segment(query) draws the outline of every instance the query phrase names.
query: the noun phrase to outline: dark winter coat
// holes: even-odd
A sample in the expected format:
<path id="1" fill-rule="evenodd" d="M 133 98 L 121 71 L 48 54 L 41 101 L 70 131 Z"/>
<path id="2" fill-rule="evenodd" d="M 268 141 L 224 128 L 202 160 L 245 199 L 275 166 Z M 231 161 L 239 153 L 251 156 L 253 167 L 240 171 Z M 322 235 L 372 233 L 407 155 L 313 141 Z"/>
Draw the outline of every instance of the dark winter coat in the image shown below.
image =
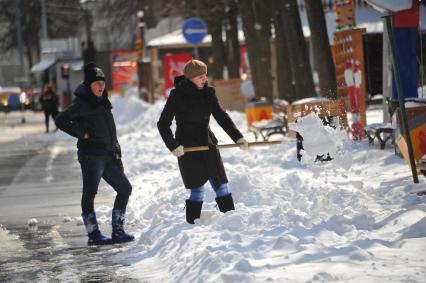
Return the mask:
<path id="1" fill-rule="evenodd" d="M 49 113 L 57 113 L 58 111 L 58 96 L 55 92 L 51 91 L 46 91 L 48 92 L 43 92 L 39 99 L 40 102 L 42 106 L 43 111 Z"/>
<path id="2" fill-rule="evenodd" d="M 77 87 L 74 93 L 75 97 L 71 105 L 64 111 L 59 113 L 55 120 L 57 127 L 72 136 L 78 138 L 77 147 L 81 149 L 97 150 L 102 149 L 117 153 L 121 156 L 120 146 L 117 139 L 115 122 L 111 111 L 112 107 L 106 91 L 104 91 L 102 101 L 98 102 L 96 97 L 88 86 L 82 84 Z M 88 134 L 88 138 L 84 139 L 85 132 Z"/>
<path id="3" fill-rule="evenodd" d="M 215 89 L 206 85 L 202 90 L 198 90 L 194 84 L 183 76 L 175 77 L 175 87 L 171 92 L 157 124 L 160 134 L 168 149 L 172 151 L 180 145 L 185 147 L 204 146 L 209 146 L 211 150 L 186 153 L 178 159 L 179 166 L 181 174 L 185 187 L 189 189 L 203 185 L 210 177 L 215 187 L 228 182 L 221 157 L 219 151 L 215 146 L 218 141 L 209 127 L 210 115 L 212 115 L 218 123 L 231 138 L 235 142 L 243 136 L 236 127 L 231 119 L 220 105 L 215 94 Z M 176 121 L 176 131 L 174 137 L 170 127 L 174 118 Z"/>

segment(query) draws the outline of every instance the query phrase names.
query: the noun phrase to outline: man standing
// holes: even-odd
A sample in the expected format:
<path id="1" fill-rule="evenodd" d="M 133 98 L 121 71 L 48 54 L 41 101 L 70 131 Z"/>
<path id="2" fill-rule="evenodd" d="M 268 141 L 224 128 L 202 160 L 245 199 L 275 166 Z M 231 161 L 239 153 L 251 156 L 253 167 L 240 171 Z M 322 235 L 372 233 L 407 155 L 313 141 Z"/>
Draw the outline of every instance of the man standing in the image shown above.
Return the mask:
<path id="1" fill-rule="evenodd" d="M 57 127 L 72 136 L 77 138 L 78 158 L 82 170 L 83 188 L 81 204 L 83 221 L 89 238 L 88 245 L 101 245 L 126 242 L 134 240 L 133 236 L 126 233 L 123 228 L 127 203 L 132 190 L 132 186 L 123 172 L 123 165 L 121 159 L 121 150 L 117 139 L 115 122 L 111 110 L 112 106 L 105 88 L 105 76 L 101 69 L 92 63 L 88 63 L 84 69 L 84 82 L 78 86 L 74 93 L 75 97 L 72 103 L 65 111 L 58 114 L 56 121 Z M 112 238 L 106 237 L 100 232 L 94 209 L 94 200 L 102 177 L 117 192 L 112 213 Z"/>

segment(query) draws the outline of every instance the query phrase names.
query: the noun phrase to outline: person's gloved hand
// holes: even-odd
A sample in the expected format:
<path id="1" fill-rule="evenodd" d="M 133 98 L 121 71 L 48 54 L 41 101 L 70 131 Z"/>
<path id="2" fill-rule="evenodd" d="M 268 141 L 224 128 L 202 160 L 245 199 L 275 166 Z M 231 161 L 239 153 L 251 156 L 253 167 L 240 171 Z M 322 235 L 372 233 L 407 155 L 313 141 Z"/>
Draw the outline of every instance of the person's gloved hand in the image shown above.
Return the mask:
<path id="1" fill-rule="evenodd" d="M 176 157 L 180 157 L 184 155 L 185 154 L 184 149 L 185 148 L 181 145 L 179 146 L 172 151 L 172 154 L 176 156 Z"/>
<path id="2" fill-rule="evenodd" d="M 249 145 L 247 141 L 244 137 L 241 137 L 241 138 L 237 140 L 237 144 L 241 147 L 239 148 L 243 150 L 247 150 L 249 149 Z"/>
<path id="3" fill-rule="evenodd" d="M 114 157 L 116 157 L 116 163 L 119 169 L 123 172 L 124 172 L 124 167 L 121 157 L 120 158 L 118 154 Z"/>

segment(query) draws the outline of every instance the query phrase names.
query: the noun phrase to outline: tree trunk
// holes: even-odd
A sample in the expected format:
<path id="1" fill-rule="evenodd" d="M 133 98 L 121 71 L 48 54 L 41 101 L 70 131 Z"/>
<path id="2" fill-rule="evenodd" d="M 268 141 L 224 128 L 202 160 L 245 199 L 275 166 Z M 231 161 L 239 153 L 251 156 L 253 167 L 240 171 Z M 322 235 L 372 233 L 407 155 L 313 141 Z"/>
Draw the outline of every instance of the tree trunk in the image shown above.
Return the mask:
<path id="1" fill-rule="evenodd" d="M 279 10 L 274 13 L 273 21 L 275 30 L 275 43 L 277 58 L 276 56 L 277 64 L 277 76 L 278 94 L 278 98 L 288 101 L 292 100 L 295 96 L 295 85 L 293 84 L 294 80 L 292 76 L 290 61 L 288 53 L 288 48 L 286 40 L 285 35 L 281 13 Z M 279 0 L 276 0 L 277 5 Z"/>
<path id="2" fill-rule="evenodd" d="M 226 29 L 226 43 L 227 65 L 228 73 L 230 79 L 235 78 L 240 78 L 240 49 L 238 35 L 238 22 L 237 24 L 238 8 L 237 4 L 234 0 L 230 0 L 228 4 L 229 9 L 226 14 L 225 31 Z"/>
<path id="3" fill-rule="evenodd" d="M 257 97 L 264 97 L 271 102 L 273 98 L 272 81 L 271 52 L 270 47 L 271 28 L 270 15 L 271 4 L 269 0 L 240 0 L 239 2 L 241 15 L 243 23 L 243 30 L 245 35 L 246 47 L 248 54 L 249 62 L 255 93 Z"/>
<path id="4" fill-rule="evenodd" d="M 208 22 L 208 26 L 209 32 L 212 37 L 212 51 L 213 61 L 211 74 L 214 80 L 219 80 L 223 79 L 223 68 L 225 64 L 225 58 L 224 45 L 222 37 L 222 27 L 220 18 L 215 18 L 218 20 L 213 20 Z"/>
<path id="5" fill-rule="evenodd" d="M 26 27 L 23 30 L 23 42 L 25 47 L 25 51 L 28 62 L 28 67 L 31 68 L 35 62 L 34 58 L 37 58 L 40 50 L 40 46 L 39 31 L 41 27 L 39 19 L 31 15 L 36 11 L 39 12 L 41 8 L 40 7 L 38 1 L 30 1 L 24 5 L 22 11 L 23 28 Z"/>
<path id="6" fill-rule="evenodd" d="M 337 99 L 336 88 L 336 76 L 335 67 L 332 58 L 331 50 L 329 42 L 325 18 L 321 2 L 317 0 L 305 0 L 306 9 L 311 33 L 311 41 L 315 65 L 316 69 L 318 73 L 320 89 L 320 96 L 327 97 L 333 99 Z"/>
<path id="7" fill-rule="evenodd" d="M 295 97 L 290 99 L 289 103 L 299 99 L 316 96 L 312 74 L 309 62 L 309 56 L 307 50 L 305 39 L 303 33 L 297 2 L 296 0 L 282 0 L 280 8 L 282 14 L 284 30 L 286 35 L 286 39 L 288 46 L 288 51 L 292 73 L 295 83 Z"/>

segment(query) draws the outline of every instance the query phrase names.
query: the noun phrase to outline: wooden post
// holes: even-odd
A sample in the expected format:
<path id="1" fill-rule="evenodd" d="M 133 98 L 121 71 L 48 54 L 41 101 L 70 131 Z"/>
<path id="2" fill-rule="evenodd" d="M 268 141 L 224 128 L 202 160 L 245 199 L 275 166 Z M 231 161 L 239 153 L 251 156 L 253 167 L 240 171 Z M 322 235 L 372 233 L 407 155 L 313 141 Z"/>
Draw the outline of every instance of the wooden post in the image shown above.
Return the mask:
<path id="1" fill-rule="evenodd" d="M 410 164 L 414 183 L 419 183 L 416 167 L 414 159 L 414 156 L 410 132 L 408 125 L 408 120 L 406 115 L 405 106 L 405 101 L 404 96 L 403 89 L 401 84 L 399 71 L 398 62 L 396 58 L 396 53 L 395 48 L 393 42 L 393 33 L 392 29 L 391 16 L 386 16 L 386 26 L 388 34 L 390 51 L 391 51 L 392 64 L 394 72 L 395 82 L 396 82 L 399 101 L 399 110 L 401 115 L 403 132 L 405 134 L 407 143 Z"/>

